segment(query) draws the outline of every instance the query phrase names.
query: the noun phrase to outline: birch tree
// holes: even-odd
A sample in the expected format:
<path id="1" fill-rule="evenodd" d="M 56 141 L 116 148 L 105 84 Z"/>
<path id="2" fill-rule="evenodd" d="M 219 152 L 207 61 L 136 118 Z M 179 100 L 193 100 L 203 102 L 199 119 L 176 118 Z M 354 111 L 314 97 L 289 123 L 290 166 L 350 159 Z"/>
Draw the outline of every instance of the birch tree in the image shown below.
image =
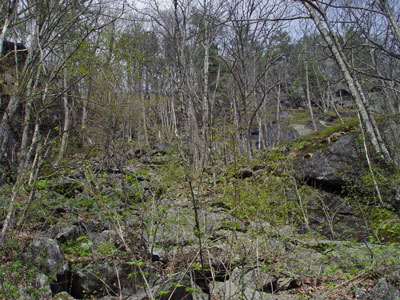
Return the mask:
<path id="1" fill-rule="evenodd" d="M 352 95 L 366 133 L 377 154 L 383 157 L 388 163 L 392 162 L 391 156 L 383 140 L 379 129 L 373 115 L 369 109 L 368 102 L 357 77 L 351 70 L 349 62 L 343 52 L 342 47 L 335 33 L 326 11 L 318 1 L 314 1 L 302 0 L 303 5 L 305 6 L 317 28 L 325 40 L 331 51 L 333 56 L 341 71 Z"/>

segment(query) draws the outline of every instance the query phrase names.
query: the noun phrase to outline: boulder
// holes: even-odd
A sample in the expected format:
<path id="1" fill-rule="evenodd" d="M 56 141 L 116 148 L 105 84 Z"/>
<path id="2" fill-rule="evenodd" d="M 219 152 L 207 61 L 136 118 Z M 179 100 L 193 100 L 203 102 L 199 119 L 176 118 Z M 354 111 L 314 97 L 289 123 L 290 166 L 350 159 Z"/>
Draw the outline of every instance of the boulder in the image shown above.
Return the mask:
<path id="1" fill-rule="evenodd" d="M 172 149 L 172 145 L 170 143 L 164 142 L 161 142 L 154 144 L 152 147 L 150 154 L 152 156 L 160 155 L 161 156 L 166 154 Z"/>
<path id="2" fill-rule="evenodd" d="M 79 298 L 90 295 L 91 296 L 104 296 L 108 293 L 114 295 L 118 295 L 122 291 L 126 294 L 131 294 L 135 293 L 137 288 L 136 286 L 138 283 L 142 283 L 141 275 L 139 274 L 134 266 L 124 265 L 117 262 L 114 263 L 106 261 L 98 261 L 85 265 L 78 265 L 76 266 L 72 276 L 71 287 L 71 293 L 74 297 Z M 137 274 L 133 276 L 129 274 Z M 119 289 L 121 286 L 121 291 Z"/>
<path id="3" fill-rule="evenodd" d="M 59 245 L 55 240 L 45 237 L 38 237 L 32 241 L 28 247 L 23 254 L 24 259 L 29 262 L 33 263 L 38 269 L 46 274 L 51 275 L 66 275 L 69 271 L 69 267 L 66 261 L 62 251 Z"/>
<path id="4" fill-rule="evenodd" d="M 24 252 L 23 257 L 26 262 L 31 263 L 47 276 L 55 276 L 57 279 L 50 284 L 52 292 L 54 293 L 66 290 L 68 281 L 69 271 L 70 271 L 69 266 L 59 245 L 55 240 L 45 237 L 39 237 L 34 239 Z"/>
<path id="5" fill-rule="evenodd" d="M 66 292 L 62 292 L 57 294 L 51 299 L 54 300 L 75 300 L 75 298 L 70 295 Z"/>
<path id="6" fill-rule="evenodd" d="M 370 299 L 379 300 L 399 300 L 400 298 L 400 291 L 390 284 L 389 284 L 385 278 L 380 278 L 370 293 L 369 296 Z"/>
<path id="7" fill-rule="evenodd" d="M 332 144 L 317 150 L 310 155 L 303 155 L 299 157 L 296 163 L 296 170 L 300 179 L 310 182 L 311 184 L 330 192 L 341 193 L 344 185 L 349 182 L 358 183 L 363 170 L 366 170 L 365 165 L 365 159 L 362 154 L 360 147 L 356 145 L 355 141 L 357 138 L 354 134 L 350 134 L 339 137 L 339 139 Z"/>
<path id="8" fill-rule="evenodd" d="M 113 249 L 115 249 L 118 243 L 118 235 L 116 231 L 114 230 L 106 230 L 98 234 L 93 235 L 93 247 L 95 252 L 99 252 L 102 254 L 112 254 L 110 253 L 106 253 L 104 252 L 109 252 Z"/>
<path id="9" fill-rule="evenodd" d="M 267 299 L 267 294 L 264 293 L 251 288 L 237 286 L 234 282 L 228 280 L 224 282 L 214 282 L 210 285 L 210 289 L 211 295 L 215 297 L 215 299 L 233 300 L 237 299 L 260 300 Z"/>
<path id="10" fill-rule="evenodd" d="M 241 268 L 237 268 L 233 271 L 231 280 L 238 286 L 243 287 L 250 288 L 259 291 L 267 293 L 272 293 L 278 291 L 278 277 L 274 274 L 272 274 L 265 272 L 260 268 L 246 269 Z"/>
<path id="11" fill-rule="evenodd" d="M 160 300 L 193 300 L 191 279 L 189 275 L 180 273 L 179 273 L 174 276 L 159 280 L 160 284 L 154 289 L 155 291 L 153 297 Z"/>

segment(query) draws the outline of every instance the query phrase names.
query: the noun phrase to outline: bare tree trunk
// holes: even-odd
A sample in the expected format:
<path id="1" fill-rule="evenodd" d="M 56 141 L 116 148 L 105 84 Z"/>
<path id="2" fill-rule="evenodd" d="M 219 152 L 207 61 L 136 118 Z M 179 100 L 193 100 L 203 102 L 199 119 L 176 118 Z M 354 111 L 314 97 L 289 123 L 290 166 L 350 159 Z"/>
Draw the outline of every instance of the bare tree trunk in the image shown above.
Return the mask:
<path id="1" fill-rule="evenodd" d="M 85 145 L 87 141 L 87 137 L 88 115 L 88 108 L 92 90 L 92 85 L 91 78 L 89 78 L 87 84 L 87 89 L 85 97 L 82 100 L 82 106 L 81 127 L 81 131 L 82 133 L 80 138 L 80 142 L 83 148 L 84 148 Z"/>
<path id="2" fill-rule="evenodd" d="M 10 124 L 9 126 L 10 121 L 14 115 L 19 104 L 22 98 L 18 95 L 10 95 L 10 100 L 0 122 L 0 163 L 3 161 L 6 150 L 10 135 Z"/>
<path id="3" fill-rule="evenodd" d="M 318 3 L 316 4 L 308 0 L 303 0 L 303 3 L 309 11 L 310 15 L 331 51 L 337 63 L 341 70 L 352 95 L 356 106 L 360 114 L 363 125 L 371 143 L 377 154 L 381 156 L 389 163 L 393 162 L 393 161 L 383 141 L 373 116 L 368 109 L 368 104 L 357 78 L 351 73 L 349 65 L 334 34 L 333 29 L 324 11 L 319 7 Z M 320 19 L 317 14 L 317 10 L 320 13 L 328 27 L 329 33 L 324 27 Z"/>
<path id="4" fill-rule="evenodd" d="M 334 98 L 332 94 L 332 92 L 330 86 L 328 86 L 327 95 L 328 99 L 330 99 L 331 100 L 327 102 L 330 102 L 337 116 L 338 117 L 341 124 L 344 124 L 344 122 L 338 110 L 337 109 L 336 104 L 334 102 Z"/>
<path id="5" fill-rule="evenodd" d="M 58 165 L 63 157 L 67 148 L 70 128 L 71 118 L 71 113 L 69 101 L 67 92 L 69 87 L 68 86 L 68 75 L 66 67 L 64 70 L 63 79 L 63 91 L 64 93 L 62 99 L 63 97 L 64 117 L 64 122 L 61 142 L 58 155 L 56 160 L 55 165 Z"/>
<path id="6" fill-rule="evenodd" d="M 277 138 L 276 140 L 278 145 L 281 141 L 282 137 L 280 120 L 281 111 L 280 113 L 281 101 L 281 85 L 279 84 L 277 88 L 277 104 L 276 113 L 277 131 Z"/>
<path id="7" fill-rule="evenodd" d="M 8 205 L 7 214 L 3 223 L 3 226 L 0 235 L 0 246 L 2 246 L 8 230 L 10 226 L 13 221 L 16 204 L 18 196 L 20 192 L 24 187 L 24 182 L 28 174 L 28 170 L 29 160 L 37 145 L 40 137 L 39 132 L 39 127 L 37 121 L 35 127 L 35 128 L 30 147 L 29 151 L 24 151 L 24 157 L 20 157 L 20 161 L 17 173 L 17 179 L 13 187 L 11 197 Z"/>
<path id="8" fill-rule="evenodd" d="M 314 131 L 317 131 L 317 128 L 313 112 L 312 104 L 311 100 L 309 84 L 308 66 L 308 62 L 306 60 L 305 64 L 305 68 L 306 86 L 306 91 L 307 103 L 311 118 L 313 126 Z"/>
<path id="9" fill-rule="evenodd" d="M 204 145 L 204 152 L 203 156 L 202 167 L 204 167 L 209 158 L 210 154 L 211 144 L 210 136 L 211 132 L 211 115 L 210 111 L 209 88 L 209 50 L 210 46 L 208 26 L 208 22 L 209 21 L 205 20 L 204 36 L 204 40 L 202 44 L 204 49 L 203 72 L 203 95 L 202 99 L 203 105 L 203 110 L 202 114 L 203 118 L 202 123 L 203 128 L 202 129 L 203 133 Z M 204 0 L 204 10 L 205 17 L 207 14 L 207 2 L 208 1 Z"/>
<path id="10" fill-rule="evenodd" d="M 19 2 L 19 0 L 13 0 L 9 2 L 8 8 L 8 12 L 5 18 L 5 19 L 0 36 L 0 60 L 2 57 L 3 47 L 6 34 L 10 25 L 11 24 L 12 24 L 16 16 Z"/>
<path id="11" fill-rule="evenodd" d="M 379 5 L 382 11 L 387 19 L 389 23 L 390 30 L 391 30 L 394 36 L 398 47 L 400 48 L 400 30 L 397 24 L 397 22 L 393 15 L 391 8 L 390 8 L 387 0 L 379 0 Z"/>
<path id="12" fill-rule="evenodd" d="M 144 141 L 145 145 L 149 145 L 149 141 L 147 127 L 147 121 L 145 99 L 145 90 L 147 90 L 147 86 L 145 89 L 144 85 L 148 86 L 147 85 L 147 78 L 145 78 L 145 72 L 143 68 L 140 81 L 140 94 L 141 104 L 142 124 L 143 129 Z M 142 81 L 146 79 L 146 83 Z"/>

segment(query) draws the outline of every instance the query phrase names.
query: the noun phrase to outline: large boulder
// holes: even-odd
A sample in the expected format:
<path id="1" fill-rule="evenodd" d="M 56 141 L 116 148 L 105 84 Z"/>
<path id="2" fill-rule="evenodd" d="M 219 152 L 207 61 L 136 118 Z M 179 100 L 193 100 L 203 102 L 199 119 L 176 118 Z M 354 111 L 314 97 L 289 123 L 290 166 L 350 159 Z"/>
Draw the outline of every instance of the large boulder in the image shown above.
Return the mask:
<path id="1" fill-rule="evenodd" d="M 23 253 L 23 257 L 26 262 L 31 263 L 41 272 L 42 272 L 46 275 L 53 277 L 57 278 L 50 284 L 52 292 L 57 292 L 64 291 L 67 287 L 67 279 L 70 271 L 69 266 L 59 245 L 57 241 L 46 237 L 39 237 L 34 239 L 28 247 Z"/>
<path id="2" fill-rule="evenodd" d="M 381 278 L 371 291 L 369 297 L 370 299 L 379 300 L 399 300 L 400 298 L 400 294 L 399 290 L 390 284 L 389 284 L 385 278 Z"/>
<path id="3" fill-rule="evenodd" d="M 58 276 L 67 274 L 69 271 L 69 267 L 66 261 L 62 251 L 59 245 L 55 240 L 45 237 L 39 237 L 34 239 L 28 247 L 23 254 L 24 259 L 28 262 L 33 263 L 38 269 L 46 274 L 50 275 L 54 275 Z"/>
<path id="4" fill-rule="evenodd" d="M 141 275 L 142 273 L 133 266 L 117 262 L 97 261 L 96 262 L 87 264 L 86 265 L 78 264 L 73 272 L 72 279 L 70 286 L 71 290 L 71 295 L 77 298 L 81 298 L 88 295 L 93 296 L 104 296 L 109 293 L 113 295 L 117 295 L 122 292 L 124 294 L 132 294 L 136 292 L 138 283 L 140 286 L 143 282 Z M 151 272 L 152 275 L 155 272 Z"/>
<path id="5" fill-rule="evenodd" d="M 306 153 L 299 157 L 296 164 L 297 171 L 300 178 L 326 190 L 332 192 L 341 193 L 344 185 L 349 182 L 353 182 L 358 183 L 360 175 L 360 171 L 366 170 L 365 165 L 365 158 L 363 157 L 361 148 L 355 142 L 357 138 L 355 134 L 342 135 L 338 140 L 326 147 L 317 150 L 312 153 Z"/>

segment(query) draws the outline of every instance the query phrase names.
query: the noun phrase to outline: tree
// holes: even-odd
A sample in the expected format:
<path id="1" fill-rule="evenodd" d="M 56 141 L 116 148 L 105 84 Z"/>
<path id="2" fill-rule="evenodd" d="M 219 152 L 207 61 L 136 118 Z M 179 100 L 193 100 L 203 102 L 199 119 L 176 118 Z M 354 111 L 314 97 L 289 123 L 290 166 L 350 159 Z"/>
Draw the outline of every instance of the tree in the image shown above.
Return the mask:
<path id="1" fill-rule="evenodd" d="M 226 56 L 225 60 L 236 86 L 236 90 L 239 97 L 235 95 L 233 98 L 236 122 L 237 126 L 236 130 L 238 142 L 241 142 L 240 135 L 244 130 L 245 135 L 244 144 L 250 161 L 252 157 L 251 134 L 252 123 L 258 111 L 261 107 L 266 98 L 271 87 L 276 85 L 278 82 L 270 82 L 267 73 L 271 66 L 278 61 L 279 56 L 274 55 L 273 49 L 271 43 L 277 35 L 281 32 L 283 24 L 278 22 L 270 22 L 269 19 L 276 19 L 283 18 L 286 12 L 274 2 L 267 2 L 255 0 L 247 0 L 245 1 L 233 1 L 230 8 L 230 26 L 232 31 L 229 33 L 225 42 Z"/>
<path id="2" fill-rule="evenodd" d="M 382 156 L 389 164 L 393 161 L 390 154 L 384 143 L 374 117 L 368 107 L 368 103 L 365 96 L 360 83 L 356 75 L 351 72 L 350 65 L 343 52 L 342 47 L 334 32 L 331 22 L 330 22 L 325 9 L 320 5 L 318 1 L 313 1 L 303 0 L 302 3 L 307 9 L 311 17 L 319 31 L 328 45 L 344 77 L 353 97 L 355 104 L 360 115 L 361 120 L 365 130 L 377 154 Z M 326 27 L 323 26 L 322 19 L 325 23 Z"/>
<path id="3" fill-rule="evenodd" d="M 65 95 L 73 83 L 68 83 L 69 74 L 65 68 L 70 58 L 80 45 L 79 43 L 70 49 L 63 55 L 59 55 L 59 45 L 64 43 L 67 33 L 80 21 L 80 17 L 87 13 L 91 7 L 92 1 L 82 4 L 75 1 L 36 1 L 21 1 L 21 25 L 19 30 L 24 30 L 20 33 L 30 42 L 26 59 L 22 68 L 16 70 L 13 82 L 13 88 L 10 93 L 9 100 L 0 120 L 0 165 L 2 165 L 10 152 L 9 142 L 12 135 L 12 126 L 18 126 L 22 128 L 22 134 L 18 136 L 19 140 L 14 141 L 19 149 L 16 154 L 16 167 L 13 171 L 15 175 L 12 194 L 8 203 L 7 213 L 0 236 L 0 245 L 3 241 L 14 216 L 15 204 L 20 191 L 24 188 L 24 181 L 29 177 L 29 183 L 32 184 L 31 176 L 38 173 L 32 168 L 37 168 L 38 164 L 32 162 L 33 156 L 37 157 L 44 149 L 40 147 L 42 134 L 49 135 L 53 128 L 47 133 L 40 130 L 41 119 L 56 100 Z M 64 72 L 62 89 L 57 91 L 58 76 Z M 69 112 L 65 112 L 65 119 L 69 131 Z M 23 123 L 18 124 L 17 113 L 22 114 Z M 51 97 L 49 92 L 50 88 L 54 92 Z M 31 33 L 28 28 L 34 28 Z"/>

